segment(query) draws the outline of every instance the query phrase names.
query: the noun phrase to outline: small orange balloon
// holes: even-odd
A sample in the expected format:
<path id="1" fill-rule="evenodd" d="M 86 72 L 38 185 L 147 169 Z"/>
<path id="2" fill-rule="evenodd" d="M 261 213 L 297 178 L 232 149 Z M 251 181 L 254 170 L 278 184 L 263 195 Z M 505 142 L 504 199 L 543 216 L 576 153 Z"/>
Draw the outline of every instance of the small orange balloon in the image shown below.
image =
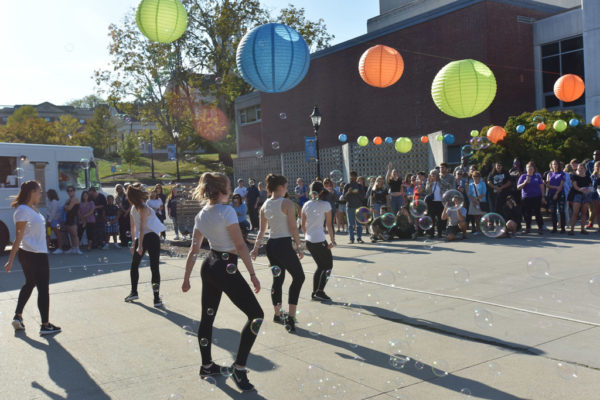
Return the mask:
<path id="1" fill-rule="evenodd" d="M 506 137 L 506 132 L 504 128 L 500 126 L 492 126 L 492 127 L 488 129 L 487 134 L 488 139 L 493 143 L 497 143 L 502 140 Z"/>
<path id="2" fill-rule="evenodd" d="M 562 76 L 555 82 L 554 87 L 554 92 L 556 97 L 564 102 L 572 102 L 580 98 L 583 94 L 585 90 L 585 85 L 583 80 L 578 75 L 572 74 L 567 74 Z"/>
<path id="3" fill-rule="evenodd" d="M 594 127 L 600 127 L 600 115 L 597 115 L 592 118 L 591 122 Z"/>
<path id="4" fill-rule="evenodd" d="M 429 141 L 428 137 L 426 136 L 422 136 L 420 140 L 421 140 L 422 143 L 428 143 Z"/>
<path id="5" fill-rule="evenodd" d="M 541 122 L 537 124 L 537 130 L 542 131 L 546 129 L 546 124 L 542 122 Z"/>
<path id="6" fill-rule="evenodd" d="M 380 145 L 383 143 L 383 139 L 381 137 L 377 136 L 373 139 L 373 142 L 374 144 L 379 146 Z"/>
<path id="7" fill-rule="evenodd" d="M 402 75 L 404 70 L 404 62 L 402 57 L 397 50 L 387 46 L 381 45 L 376 45 L 365 51 L 361 57 L 359 63 L 359 73 L 362 79 L 369 85 L 380 88 L 384 88 L 392 85 L 398 81 Z"/>

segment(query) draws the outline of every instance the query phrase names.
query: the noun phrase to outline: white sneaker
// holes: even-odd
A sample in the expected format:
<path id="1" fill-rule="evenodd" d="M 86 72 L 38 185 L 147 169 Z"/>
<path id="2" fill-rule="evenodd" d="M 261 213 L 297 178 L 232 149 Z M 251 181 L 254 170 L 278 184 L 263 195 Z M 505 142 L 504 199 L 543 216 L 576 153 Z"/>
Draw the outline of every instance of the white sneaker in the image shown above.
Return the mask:
<path id="1" fill-rule="evenodd" d="M 77 248 L 75 252 L 77 254 L 82 255 L 83 254 L 81 250 L 78 248 Z"/>
<path id="2" fill-rule="evenodd" d="M 63 253 L 66 254 L 73 254 L 75 253 L 75 249 L 74 248 L 70 248 L 70 249 Z"/>
<path id="3" fill-rule="evenodd" d="M 118 249 L 122 248 L 121 247 L 118 243 L 114 243 L 114 247 Z M 108 244 L 107 245 L 108 247 Z"/>
<path id="4" fill-rule="evenodd" d="M 57 249 L 51 254 L 56 255 L 62 254 L 64 253 L 62 249 L 59 248 Z"/>
<path id="5" fill-rule="evenodd" d="M 107 242 L 102 248 L 102 250 L 107 250 L 109 249 L 109 245 Z"/>

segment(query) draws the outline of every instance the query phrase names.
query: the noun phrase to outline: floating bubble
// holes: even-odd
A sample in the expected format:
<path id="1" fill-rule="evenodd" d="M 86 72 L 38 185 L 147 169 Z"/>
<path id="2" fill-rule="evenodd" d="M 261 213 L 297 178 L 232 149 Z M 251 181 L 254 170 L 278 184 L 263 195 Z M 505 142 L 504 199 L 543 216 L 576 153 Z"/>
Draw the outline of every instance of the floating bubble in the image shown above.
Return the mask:
<path id="1" fill-rule="evenodd" d="M 393 354 L 391 356 L 390 354 L 389 362 L 390 366 L 391 366 L 396 369 L 403 369 L 410 360 L 410 357 L 401 355 Z"/>
<path id="2" fill-rule="evenodd" d="M 442 202 L 444 206 L 448 208 L 448 210 L 454 211 L 458 210 L 463 207 L 464 203 L 464 197 L 462 193 L 454 189 L 452 189 L 445 192 L 442 197 Z"/>
<path id="3" fill-rule="evenodd" d="M 208 377 L 202 377 L 201 380 L 201 387 L 203 391 L 210 392 L 214 392 L 216 384 L 216 380 L 212 377 L 210 376 L 206 376 Z"/>
<path id="4" fill-rule="evenodd" d="M 87 271 L 87 266 L 85 265 L 83 265 L 83 270 L 86 271 Z"/>
<path id="5" fill-rule="evenodd" d="M 433 225 L 433 221 L 431 217 L 426 215 L 419 218 L 417 223 L 418 223 L 419 228 L 425 231 L 432 229 Z"/>
<path id="6" fill-rule="evenodd" d="M 259 332 L 262 324 L 263 323 L 263 319 L 261 318 L 255 318 L 251 323 L 250 329 L 253 334 L 258 335 Z"/>
<path id="7" fill-rule="evenodd" d="M 496 362 L 492 361 L 487 364 L 488 373 L 493 376 L 500 376 L 502 372 L 501 369 L 500 365 Z"/>
<path id="8" fill-rule="evenodd" d="M 207 315 L 212 316 L 215 314 L 215 310 L 212 308 L 208 308 L 207 311 Z"/>
<path id="9" fill-rule="evenodd" d="M 257 158 L 262 159 L 264 155 L 264 153 L 263 152 L 259 150 L 258 152 L 257 150 L 255 154 Z"/>
<path id="10" fill-rule="evenodd" d="M 427 205 L 425 201 L 418 199 L 412 201 L 409 206 L 409 211 L 412 216 L 416 218 L 418 218 L 422 217 L 426 214 L 427 210 Z"/>
<path id="11" fill-rule="evenodd" d="M 108 263 L 109 261 L 108 257 L 104 257 L 103 260 L 104 263 Z"/>
<path id="12" fill-rule="evenodd" d="M 206 338 L 201 338 L 199 343 L 200 343 L 201 346 L 204 347 L 208 346 L 209 342 L 210 341 Z"/>
<path id="13" fill-rule="evenodd" d="M 468 144 L 462 146 L 461 151 L 462 156 L 469 157 L 470 157 L 474 154 L 474 150 L 472 146 L 473 145 Z"/>
<path id="14" fill-rule="evenodd" d="M 570 380 L 574 379 L 578 377 L 578 373 L 576 365 L 565 362 L 558 362 L 557 365 L 557 370 L 558 374 L 561 378 L 566 380 Z"/>
<path id="15" fill-rule="evenodd" d="M 600 296 L 600 275 L 597 275 L 589 279 L 588 283 L 588 287 L 591 293 L 596 296 Z"/>
<path id="16" fill-rule="evenodd" d="M 287 119 L 287 114 L 282 112 L 282 113 L 279 114 L 279 118 L 283 120 Z"/>
<path id="17" fill-rule="evenodd" d="M 530 276 L 537 278 L 545 278 L 550 276 L 550 268 L 549 264 L 545 259 L 541 258 L 531 258 L 527 263 L 527 270 Z"/>
<path id="18" fill-rule="evenodd" d="M 381 221 L 383 225 L 386 229 L 390 229 L 394 227 L 396 224 L 396 218 L 394 214 L 389 212 L 384 214 L 381 217 Z"/>
<path id="19" fill-rule="evenodd" d="M 472 393 L 470 389 L 468 388 L 462 388 L 461 390 L 460 388 L 460 393 L 467 397 L 470 397 Z"/>
<path id="20" fill-rule="evenodd" d="M 282 271 L 280 267 L 276 265 L 274 265 L 270 267 L 271 273 L 272 273 L 274 277 L 278 277 L 281 275 Z"/>
<path id="21" fill-rule="evenodd" d="M 434 374 L 434 375 L 440 377 L 444 377 L 448 375 L 449 366 L 446 360 L 434 360 L 431 367 Z"/>
<path id="22" fill-rule="evenodd" d="M 224 251 L 221 255 L 222 260 L 226 261 L 229 260 L 229 253 L 225 252 Z"/>
<path id="23" fill-rule="evenodd" d="M 346 329 L 344 324 L 340 321 L 332 321 L 328 323 L 328 329 L 330 334 L 334 337 L 344 337 Z"/>
<path id="24" fill-rule="evenodd" d="M 307 328 L 309 329 L 309 333 L 313 336 L 319 336 L 322 332 L 322 324 L 320 321 L 314 320 L 315 321 L 310 321 L 306 323 Z"/>
<path id="25" fill-rule="evenodd" d="M 343 181 L 343 173 L 339 170 L 333 170 L 329 173 L 330 179 L 334 182 L 339 183 Z"/>
<path id="26" fill-rule="evenodd" d="M 491 238 L 497 238 L 505 233 L 505 229 L 506 223 L 503 217 L 496 213 L 488 213 L 481 217 L 480 223 L 481 225 L 481 230 L 484 235 Z"/>
<path id="27" fill-rule="evenodd" d="M 372 211 L 370 208 L 366 207 L 361 207 L 356 210 L 356 221 L 361 224 L 368 224 L 372 219 Z"/>
<path id="28" fill-rule="evenodd" d="M 476 325 L 482 328 L 491 328 L 493 325 L 493 315 L 488 311 L 484 309 L 475 309 L 474 312 L 474 317 Z"/>
<path id="29" fill-rule="evenodd" d="M 385 284 L 392 285 L 395 281 L 395 274 L 392 272 L 388 270 L 383 270 L 379 272 L 378 271 L 376 278 L 377 282 Z"/>
<path id="30" fill-rule="evenodd" d="M 264 213 L 265 218 L 269 220 L 273 218 L 275 214 L 274 215 L 274 211 L 268 208 L 266 208 L 263 213 Z"/>
<path id="31" fill-rule="evenodd" d="M 278 141 L 273 141 L 272 144 L 272 149 L 274 150 L 278 150 L 280 149 L 280 145 Z"/>
<path id="32" fill-rule="evenodd" d="M 393 340 L 389 340 L 388 343 L 388 353 L 394 355 L 407 355 L 410 351 L 410 346 L 409 342 L 404 340 L 399 339 L 395 339 Z"/>
<path id="33" fill-rule="evenodd" d="M 86 158 L 81 158 L 80 161 L 80 166 L 85 169 L 89 169 L 90 164 L 90 160 Z"/>
<path id="34" fill-rule="evenodd" d="M 231 275 L 236 273 L 237 271 L 237 265 L 232 263 L 231 263 L 226 266 L 226 272 Z"/>
<path id="35" fill-rule="evenodd" d="M 16 168 L 14 171 L 14 175 L 16 175 L 18 179 L 19 180 L 20 180 L 24 179 L 25 173 L 23 168 Z"/>
<path id="36" fill-rule="evenodd" d="M 455 282 L 459 283 L 460 284 L 464 284 L 469 283 L 470 279 L 470 276 L 469 271 L 464 268 L 460 267 L 454 269 L 453 274 Z"/>
<path id="37" fill-rule="evenodd" d="M 434 241 L 429 239 L 425 239 L 423 242 L 423 244 L 426 248 L 427 247 L 431 249 L 434 249 L 435 245 L 435 243 Z"/>

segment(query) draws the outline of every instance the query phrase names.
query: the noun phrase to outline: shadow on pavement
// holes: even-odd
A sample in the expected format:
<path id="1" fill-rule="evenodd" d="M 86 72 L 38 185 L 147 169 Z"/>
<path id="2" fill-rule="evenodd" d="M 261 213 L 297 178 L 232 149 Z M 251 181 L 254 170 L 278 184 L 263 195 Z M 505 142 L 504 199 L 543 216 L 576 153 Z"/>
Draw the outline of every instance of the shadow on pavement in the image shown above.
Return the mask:
<path id="1" fill-rule="evenodd" d="M 110 398 L 101 388 L 89 375 L 83 366 L 52 336 L 45 337 L 47 344 L 41 343 L 28 337 L 23 331 L 15 332 L 15 337 L 22 340 L 27 343 L 32 347 L 45 352 L 47 357 L 49 377 L 53 380 L 56 385 L 64 389 L 66 396 L 55 393 L 46 388 L 35 380 L 31 384 L 32 387 L 38 389 L 51 399 L 104 399 L 109 400 Z"/>

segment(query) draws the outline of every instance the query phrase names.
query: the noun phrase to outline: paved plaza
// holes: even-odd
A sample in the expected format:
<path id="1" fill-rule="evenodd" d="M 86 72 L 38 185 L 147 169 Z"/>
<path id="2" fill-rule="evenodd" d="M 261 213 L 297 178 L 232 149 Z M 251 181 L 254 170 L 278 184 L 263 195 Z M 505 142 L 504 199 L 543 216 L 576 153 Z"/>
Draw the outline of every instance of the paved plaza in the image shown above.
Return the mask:
<path id="1" fill-rule="evenodd" d="M 80 256 L 51 256 L 51 321 L 64 329 L 55 337 L 40 337 L 35 292 L 23 313 L 27 332 L 15 334 L 10 323 L 23 277 L 18 263 L 11 274 L 0 272 L 1 399 L 226 399 L 231 398 L 254 399 L 459 399 L 468 397 L 486 399 L 597 399 L 600 388 L 600 280 L 591 279 L 600 272 L 598 261 L 598 233 L 586 236 L 539 235 L 493 240 L 478 236 L 454 243 L 419 240 L 349 246 L 341 235 L 334 251 L 334 268 L 326 291 L 334 300 L 333 305 L 309 301 L 315 264 L 308 254 L 302 261 L 307 276 L 300 298 L 297 334 L 288 334 L 282 325 L 273 324 L 270 297 L 271 274 L 264 256 L 258 257 L 256 269 L 263 288 L 257 296 L 265 312 L 265 320 L 248 362 L 250 380 L 259 388 L 256 393 L 240 394 L 230 378 L 217 377 L 214 382 L 199 380 L 200 357 L 196 332 L 201 310 L 201 284 L 197 262 L 188 294 L 180 292 L 185 259 L 170 247 L 161 256 L 162 291 L 165 308 L 153 309 L 149 267 L 141 268 L 140 300 L 131 305 L 122 301 L 129 292 L 129 250 L 94 251 Z M 245 316 L 224 297 L 215 322 L 213 356 L 219 364 L 232 364 Z M 7 255 L 0 257 L 3 266 Z"/>

